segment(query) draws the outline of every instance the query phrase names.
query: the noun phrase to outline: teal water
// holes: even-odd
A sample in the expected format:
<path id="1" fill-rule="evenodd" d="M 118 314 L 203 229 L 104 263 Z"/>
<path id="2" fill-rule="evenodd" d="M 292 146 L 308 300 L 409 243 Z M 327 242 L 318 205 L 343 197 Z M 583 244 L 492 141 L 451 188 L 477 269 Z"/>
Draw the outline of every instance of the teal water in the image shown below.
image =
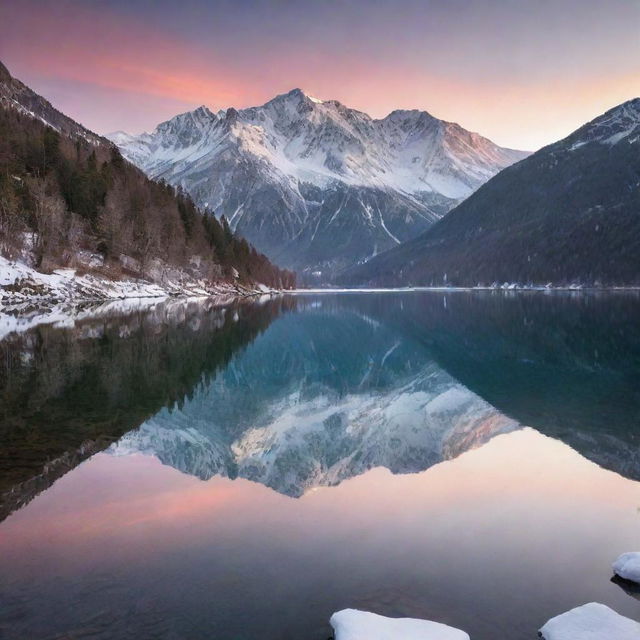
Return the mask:
<path id="1" fill-rule="evenodd" d="M 640 298 L 628 293 L 391 292 L 292 296 L 219 308 L 206 303 L 172 301 L 129 314 L 99 314 L 66 327 L 45 325 L 0 341 L 0 638 L 329 638 L 328 617 L 336 610 L 351 606 L 389 615 L 431 618 L 467 630 L 475 640 L 533 638 L 547 618 L 593 599 L 640 620 L 639 600 L 611 580 L 610 564 L 618 554 L 640 545 Z"/>

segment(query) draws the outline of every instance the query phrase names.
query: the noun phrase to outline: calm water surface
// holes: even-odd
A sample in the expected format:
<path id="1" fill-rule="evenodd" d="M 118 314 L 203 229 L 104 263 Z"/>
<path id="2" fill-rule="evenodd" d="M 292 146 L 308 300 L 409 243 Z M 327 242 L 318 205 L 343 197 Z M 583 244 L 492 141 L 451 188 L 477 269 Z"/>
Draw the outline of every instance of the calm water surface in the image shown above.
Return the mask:
<path id="1" fill-rule="evenodd" d="M 0 344 L 0 633 L 2 639 L 98 638 L 327 640 L 329 614 L 345 607 L 438 620 L 466 630 L 474 640 L 532 640 L 547 618 L 585 602 L 600 601 L 629 617 L 640 619 L 640 597 L 611 581 L 610 564 L 620 552 L 640 548 L 640 299 L 632 294 L 454 293 L 410 292 L 295 296 L 218 308 L 209 303 L 170 301 L 136 313 L 100 312 L 70 326 L 45 325 L 6 337 Z"/>

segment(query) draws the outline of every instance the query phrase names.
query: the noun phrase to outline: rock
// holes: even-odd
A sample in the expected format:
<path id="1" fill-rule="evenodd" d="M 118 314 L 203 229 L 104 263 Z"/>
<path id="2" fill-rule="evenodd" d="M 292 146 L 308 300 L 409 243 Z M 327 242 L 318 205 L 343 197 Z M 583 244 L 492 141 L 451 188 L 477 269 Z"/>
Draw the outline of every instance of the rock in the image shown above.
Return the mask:
<path id="1" fill-rule="evenodd" d="M 619 556 L 612 566 L 614 573 L 620 577 L 626 580 L 640 584 L 640 552 L 628 552 Z"/>
<path id="2" fill-rule="evenodd" d="M 635 599 L 640 601 L 640 584 L 623 579 L 616 575 L 613 575 L 610 581 L 616 585 L 620 588 L 629 596 Z"/>
<path id="3" fill-rule="evenodd" d="M 461 630 L 439 623 L 427 620 L 408 618 L 390 618 L 368 612 L 351 609 L 346 609 L 335 613 L 331 616 L 330 623 L 334 630 L 335 640 L 470 640 L 469 635 Z"/>
<path id="4" fill-rule="evenodd" d="M 640 623 L 636 622 L 617 613 L 605 605 L 598 603 L 588 603 L 552 618 L 540 629 L 539 634 L 545 640 L 640 640 Z"/>

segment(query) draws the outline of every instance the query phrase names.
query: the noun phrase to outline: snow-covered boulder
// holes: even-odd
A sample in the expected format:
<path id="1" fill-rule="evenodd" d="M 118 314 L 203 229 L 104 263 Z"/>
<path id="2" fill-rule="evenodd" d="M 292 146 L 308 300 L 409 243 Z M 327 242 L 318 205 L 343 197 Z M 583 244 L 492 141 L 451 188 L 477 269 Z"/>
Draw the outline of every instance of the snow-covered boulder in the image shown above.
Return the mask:
<path id="1" fill-rule="evenodd" d="M 640 623 L 636 622 L 617 613 L 605 605 L 598 603 L 588 603 L 552 618 L 540 630 L 540 634 L 544 640 L 640 640 Z"/>
<path id="2" fill-rule="evenodd" d="M 427 620 L 407 618 L 390 618 L 368 612 L 351 609 L 346 609 L 335 613 L 331 616 L 330 623 L 334 630 L 335 640 L 470 640 L 468 634 L 462 631 L 443 624 Z"/>
<path id="3" fill-rule="evenodd" d="M 614 573 L 624 579 L 640 584 L 640 552 L 628 552 L 619 556 L 612 566 Z"/>

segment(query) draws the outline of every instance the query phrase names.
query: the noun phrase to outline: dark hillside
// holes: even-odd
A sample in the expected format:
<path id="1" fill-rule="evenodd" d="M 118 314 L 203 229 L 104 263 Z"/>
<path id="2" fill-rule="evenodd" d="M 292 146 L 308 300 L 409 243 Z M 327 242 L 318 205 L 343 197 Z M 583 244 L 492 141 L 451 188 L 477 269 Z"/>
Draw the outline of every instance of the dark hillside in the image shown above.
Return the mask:
<path id="1" fill-rule="evenodd" d="M 616 107 L 559 142 L 551 145 L 501 172 L 422 235 L 343 274 L 342 283 L 386 285 L 449 285 L 468 286 L 510 283 L 545 285 L 640 285 L 640 98 Z"/>
<path id="2" fill-rule="evenodd" d="M 262 283 L 274 287 L 290 288 L 294 282 L 294 274 L 279 269 L 240 237 L 233 234 L 225 220 L 218 221 L 211 212 L 202 212 L 181 189 L 150 180 L 138 169 L 123 159 L 116 146 L 82 127 L 54 109 L 49 103 L 9 75 L 5 67 L 0 67 L 0 253 L 8 257 L 21 257 L 42 271 L 69 266 L 95 270 L 110 277 L 125 275 L 160 281 L 169 274 L 216 282 L 221 280 L 238 281 L 243 284 Z"/>

